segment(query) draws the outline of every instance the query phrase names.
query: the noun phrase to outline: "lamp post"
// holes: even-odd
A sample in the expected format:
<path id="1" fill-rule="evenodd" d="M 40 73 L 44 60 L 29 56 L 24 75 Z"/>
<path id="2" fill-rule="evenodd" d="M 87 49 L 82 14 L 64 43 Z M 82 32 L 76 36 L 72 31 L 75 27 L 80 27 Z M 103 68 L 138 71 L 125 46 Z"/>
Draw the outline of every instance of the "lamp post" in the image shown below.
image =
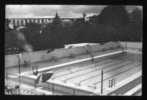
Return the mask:
<path id="1" fill-rule="evenodd" d="M 20 91 L 21 79 L 21 68 L 20 70 L 21 64 L 21 56 L 23 55 L 19 54 L 16 56 L 18 57 L 18 61 L 19 73 L 19 93 L 20 95 Z"/>
<path id="2" fill-rule="evenodd" d="M 89 54 L 90 55 L 92 63 L 95 63 L 93 53 L 92 55 L 91 51 L 89 51 L 85 46 L 85 49 L 88 55 Z M 86 46 L 91 47 L 89 45 Z"/>
<path id="3" fill-rule="evenodd" d="M 127 41 L 125 44 L 125 48 L 127 51 Z"/>
<path id="4" fill-rule="evenodd" d="M 101 69 L 101 96 L 103 93 L 103 69 Z"/>

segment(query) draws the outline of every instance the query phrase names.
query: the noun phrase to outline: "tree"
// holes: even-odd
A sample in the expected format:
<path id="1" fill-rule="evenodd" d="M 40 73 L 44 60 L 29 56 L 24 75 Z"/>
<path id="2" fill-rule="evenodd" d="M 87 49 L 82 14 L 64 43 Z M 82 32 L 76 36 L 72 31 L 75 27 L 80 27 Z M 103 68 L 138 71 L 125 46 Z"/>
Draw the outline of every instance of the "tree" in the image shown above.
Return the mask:
<path id="1" fill-rule="evenodd" d="M 45 41 L 44 44 L 45 42 L 44 46 L 45 44 L 47 48 L 48 46 L 48 50 L 50 48 L 59 48 L 65 46 L 63 45 L 64 41 L 64 37 L 65 37 L 63 33 L 64 28 L 63 28 L 61 19 L 60 18 L 58 15 L 58 14 L 57 12 L 54 18 L 52 23 L 47 25 L 42 34 L 42 39 L 46 40 Z"/>
<path id="2" fill-rule="evenodd" d="M 125 35 L 130 34 L 130 36 L 129 40 L 134 41 L 142 41 L 143 31 L 142 15 L 142 11 L 139 9 L 138 8 L 134 9 L 130 14 L 129 12 L 130 22 L 129 24 L 128 24 L 126 29 L 127 31 L 126 32 L 127 34 Z"/>
<path id="3" fill-rule="evenodd" d="M 10 32 L 5 32 L 5 48 L 7 48 L 16 47 L 17 45 L 17 39 L 15 33 L 14 35 L 14 31 L 8 31 Z"/>
<path id="4" fill-rule="evenodd" d="M 124 6 L 108 6 L 106 7 L 102 10 L 100 15 L 99 16 L 99 22 L 100 24 L 111 25 L 115 27 L 119 27 L 120 26 L 121 27 L 127 25 L 129 22 L 129 17 L 127 12 Z"/>
<path id="5" fill-rule="evenodd" d="M 60 27 L 62 24 L 62 22 L 57 12 L 56 13 L 56 14 L 53 20 L 52 25 L 54 27 Z"/>
<path id="6" fill-rule="evenodd" d="M 130 21 L 138 24 L 142 24 L 142 11 L 140 9 L 136 8 L 129 14 L 130 20 Z"/>
<path id="7" fill-rule="evenodd" d="M 41 46 L 41 42 L 43 41 L 40 41 L 41 33 L 40 35 L 41 25 L 39 24 L 34 23 L 30 23 L 28 24 L 27 24 L 25 28 L 20 30 L 24 35 L 26 39 L 27 42 L 33 46 L 34 50 L 39 50 Z"/>
<path id="8" fill-rule="evenodd" d="M 98 24 L 99 22 L 99 16 L 98 15 L 94 15 L 89 18 L 89 22 L 92 24 L 96 24 L 94 23 Z"/>

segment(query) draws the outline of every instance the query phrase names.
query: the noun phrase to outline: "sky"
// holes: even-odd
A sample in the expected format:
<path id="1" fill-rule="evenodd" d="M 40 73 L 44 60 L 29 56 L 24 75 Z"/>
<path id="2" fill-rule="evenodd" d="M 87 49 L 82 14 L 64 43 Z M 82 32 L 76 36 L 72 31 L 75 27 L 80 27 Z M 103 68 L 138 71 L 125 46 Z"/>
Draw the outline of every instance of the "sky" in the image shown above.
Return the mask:
<path id="1" fill-rule="evenodd" d="M 91 16 L 96 14 L 100 14 L 100 13 L 105 6 L 106 8 L 106 5 L 6 5 L 6 11 L 5 15 L 6 13 L 6 18 L 27 18 L 42 17 L 46 17 L 50 18 L 54 17 L 56 12 L 58 13 L 61 18 L 77 18 L 82 17 L 82 13 L 86 13 L 87 16 Z M 127 11 L 130 12 L 135 8 L 137 7 L 142 10 L 143 9 L 142 6 L 126 6 Z"/>

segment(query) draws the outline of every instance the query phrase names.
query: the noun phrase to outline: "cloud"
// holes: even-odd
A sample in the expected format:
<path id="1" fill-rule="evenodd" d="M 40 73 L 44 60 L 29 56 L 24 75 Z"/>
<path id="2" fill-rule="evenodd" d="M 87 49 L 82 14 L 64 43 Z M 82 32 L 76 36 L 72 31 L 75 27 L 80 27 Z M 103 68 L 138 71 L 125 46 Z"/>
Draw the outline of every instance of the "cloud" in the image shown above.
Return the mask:
<path id="1" fill-rule="evenodd" d="M 127 8 L 128 12 L 132 12 L 133 10 L 137 8 L 141 10 L 142 12 L 143 8 L 142 6 L 136 6 L 128 5 L 130 6 L 126 6 L 126 10 Z"/>
<path id="2" fill-rule="evenodd" d="M 21 18 L 28 17 L 43 17 L 45 16 L 52 17 L 54 16 L 56 12 L 58 12 L 60 17 L 81 17 L 82 15 L 82 13 L 86 13 L 88 15 L 99 14 L 102 10 L 105 6 L 106 7 L 105 5 L 101 6 L 103 5 L 7 5 L 6 8 L 6 18 L 13 18 L 11 17 L 15 18 L 20 17 L 18 18 L 23 17 Z M 141 9 L 143 8 L 140 6 L 127 6 L 127 10 L 130 11 L 133 9 L 135 8 L 133 7 L 137 7 Z"/>
<path id="3" fill-rule="evenodd" d="M 22 5 L 8 5 L 10 6 L 6 6 L 6 17 L 21 17 L 25 16 L 23 17 L 30 16 L 34 16 L 34 14 L 29 12 L 31 11 L 30 10 L 33 8 L 31 6 L 25 5 L 26 6 Z"/>
<path id="4" fill-rule="evenodd" d="M 30 17 L 45 16 L 54 16 L 57 11 L 61 17 L 78 17 L 82 16 L 83 11 L 84 12 L 89 14 L 90 13 L 99 13 L 100 11 L 103 7 L 101 6 L 96 6 L 80 5 L 7 5 L 6 8 L 6 16 L 7 18 L 14 17 Z"/>

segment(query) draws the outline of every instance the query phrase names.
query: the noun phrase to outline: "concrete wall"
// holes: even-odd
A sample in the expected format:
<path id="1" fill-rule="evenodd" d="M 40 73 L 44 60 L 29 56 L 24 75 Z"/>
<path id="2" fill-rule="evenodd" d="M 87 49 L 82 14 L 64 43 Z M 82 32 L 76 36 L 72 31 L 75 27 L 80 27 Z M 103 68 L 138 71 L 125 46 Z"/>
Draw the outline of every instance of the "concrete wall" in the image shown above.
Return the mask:
<path id="1" fill-rule="evenodd" d="M 138 49 L 142 49 L 142 42 L 120 42 L 120 43 L 123 47 L 127 47 L 128 49 L 131 48 L 129 49 L 133 48 L 136 49 L 134 48 Z"/>
<path id="2" fill-rule="evenodd" d="M 14 66 L 18 64 L 18 57 L 15 55 L 6 55 L 5 58 L 5 67 L 9 67 Z"/>
<path id="3" fill-rule="evenodd" d="M 26 53 L 27 52 L 22 53 L 22 56 L 23 60 L 33 62 L 43 61 L 52 59 L 53 57 L 59 59 L 67 57 L 71 55 L 71 54 L 76 56 L 79 55 L 86 54 L 87 51 L 86 50 L 90 51 L 91 52 L 98 52 L 102 50 L 102 49 L 106 49 L 119 46 L 120 44 L 118 43 L 110 42 L 103 45 L 99 45 L 101 44 L 91 46 L 81 47 L 70 48 L 68 49 L 63 48 L 59 49 L 55 49 L 55 50 L 49 53 L 47 53 L 47 50 L 38 51 L 34 52 Z M 18 59 L 17 55 L 6 55 L 5 58 L 5 67 L 9 67 L 18 65 Z M 21 64 L 25 63 L 23 62 L 25 61 L 21 61 Z"/>

